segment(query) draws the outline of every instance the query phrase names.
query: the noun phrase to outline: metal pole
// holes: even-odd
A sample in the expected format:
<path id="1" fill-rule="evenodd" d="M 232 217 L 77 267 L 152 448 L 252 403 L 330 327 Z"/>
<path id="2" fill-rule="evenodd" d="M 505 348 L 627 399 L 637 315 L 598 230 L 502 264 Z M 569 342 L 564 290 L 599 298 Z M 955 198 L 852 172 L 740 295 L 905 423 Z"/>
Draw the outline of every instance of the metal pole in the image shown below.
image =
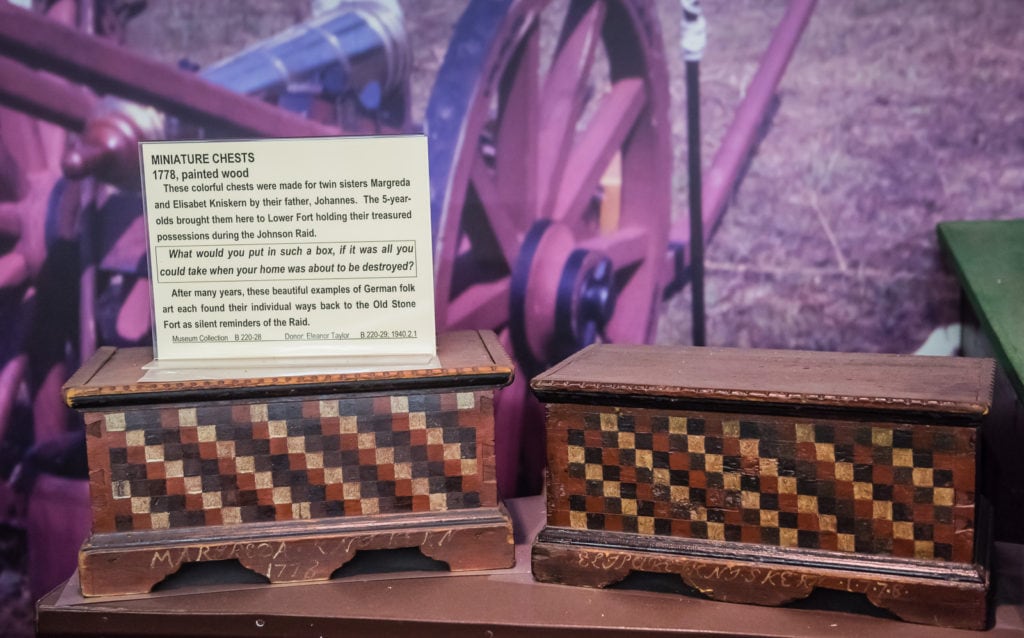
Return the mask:
<path id="1" fill-rule="evenodd" d="M 700 124 L 699 63 L 706 44 L 706 24 L 701 11 L 699 0 L 682 0 L 683 12 L 683 32 L 682 45 L 685 57 L 688 155 L 690 227 L 690 263 L 692 306 L 692 343 L 696 346 L 706 346 L 706 325 L 704 279 L 704 238 L 702 204 L 702 178 Z"/>
<path id="2" fill-rule="evenodd" d="M 721 220 L 730 198 L 738 186 L 737 181 L 759 138 L 759 130 L 765 120 L 776 88 L 813 11 L 817 0 L 790 0 L 785 16 L 776 29 L 769 45 L 762 57 L 756 74 L 744 92 L 744 97 L 703 178 L 702 192 L 703 230 L 702 240 L 706 243 Z M 680 220 L 671 230 L 670 245 L 676 248 L 673 280 L 665 287 L 666 299 L 683 288 L 689 275 L 690 257 L 692 253 L 690 229 L 691 225 Z M 684 52 L 688 37 L 684 20 Z M 682 0 L 685 12 L 687 0 Z"/>
<path id="3" fill-rule="evenodd" d="M 687 132 L 688 156 L 690 225 L 692 317 L 692 341 L 695 346 L 706 346 L 706 325 L 704 282 L 704 240 L 702 206 L 702 181 L 700 139 L 699 75 L 699 61 L 686 61 Z"/>

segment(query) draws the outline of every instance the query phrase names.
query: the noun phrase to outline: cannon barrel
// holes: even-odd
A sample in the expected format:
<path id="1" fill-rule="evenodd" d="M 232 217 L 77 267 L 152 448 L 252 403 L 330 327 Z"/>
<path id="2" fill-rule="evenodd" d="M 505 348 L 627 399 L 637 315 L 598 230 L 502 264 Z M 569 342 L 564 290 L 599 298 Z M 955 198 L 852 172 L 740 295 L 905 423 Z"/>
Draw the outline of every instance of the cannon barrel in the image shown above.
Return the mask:
<path id="1" fill-rule="evenodd" d="M 108 92 L 123 98 L 154 106 L 170 114 L 201 124 L 225 128 L 242 135 L 299 137 L 336 134 L 336 129 L 308 120 L 279 108 L 214 85 L 202 79 L 113 44 L 80 32 L 9 4 L 0 2 L 0 54 L 16 58 L 28 66 L 49 71 L 75 82 L 86 83 L 99 92 Z"/>
<path id="2" fill-rule="evenodd" d="M 169 114 L 225 135 L 297 136 L 338 134 L 338 128 L 317 123 L 247 96 L 271 97 L 286 92 L 312 93 L 329 99 L 353 96 L 368 112 L 378 108 L 387 95 L 404 89 L 410 65 L 402 14 L 395 0 L 362 0 L 341 2 L 335 8 L 212 65 L 195 75 L 168 67 L 27 12 L 0 4 L 0 54 L 15 55 L 29 64 L 160 109 Z M 78 110 L 65 108 L 49 118 L 84 134 L 64 158 L 65 173 L 73 179 L 91 175 L 125 188 L 137 189 L 137 141 L 176 135 L 164 129 L 164 118 L 153 109 L 122 100 L 105 99 L 99 108 L 86 108 L 87 100 L 73 100 Z M 20 89 L 6 102 L 39 107 L 41 102 Z M 10 61 L 6 66 L 18 71 L 24 68 Z M 93 112 L 82 122 L 82 108 Z"/>
<path id="3" fill-rule="evenodd" d="M 310 87 L 314 91 L 333 98 L 352 93 L 366 109 L 377 109 L 384 95 L 401 88 L 408 73 L 410 55 L 407 46 L 401 10 L 395 2 L 386 0 L 342 3 L 334 10 L 288 29 L 239 53 L 203 69 L 199 74 L 206 80 L 242 94 L 273 94 L 296 88 Z"/>

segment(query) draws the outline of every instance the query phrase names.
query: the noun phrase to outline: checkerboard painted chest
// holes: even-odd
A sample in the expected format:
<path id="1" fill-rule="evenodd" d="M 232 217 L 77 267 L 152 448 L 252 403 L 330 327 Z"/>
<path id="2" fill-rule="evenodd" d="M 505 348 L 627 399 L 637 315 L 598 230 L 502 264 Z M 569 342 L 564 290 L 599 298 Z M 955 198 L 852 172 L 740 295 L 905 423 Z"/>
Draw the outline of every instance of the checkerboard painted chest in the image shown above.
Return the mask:
<path id="1" fill-rule="evenodd" d="M 992 360 L 809 352 L 614 345 L 593 345 L 532 380 L 532 389 L 547 405 L 547 524 L 533 548 L 533 573 L 541 581 L 604 587 L 635 571 L 678 573 L 687 584 L 718 600 L 775 605 L 806 597 L 817 587 L 865 594 L 870 601 L 910 621 L 975 628 L 985 626 L 989 513 L 979 490 L 978 456 L 980 429 L 991 404 Z"/>
<path id="2" fill-rule="evenodd" d="M 441 334 L 438 341 L 439 369 L 213 381 L 140 383 L 142 367 L 152 359 L 149 348 L 103 348 L 64 387 L 66 401 L 85 415 L 94 532 L 80 551 L 79 573 L 84 595 L 142 593 L 187 562 L 233 560 L 275 582 L 325 580 L 359 550 L 414 547 L 457 570 L 509 567 L 515 562 L 511 520 L 497 496 L 494 462 L 493 390 L 510 382 L 514 367 L 491 332 Z"/>

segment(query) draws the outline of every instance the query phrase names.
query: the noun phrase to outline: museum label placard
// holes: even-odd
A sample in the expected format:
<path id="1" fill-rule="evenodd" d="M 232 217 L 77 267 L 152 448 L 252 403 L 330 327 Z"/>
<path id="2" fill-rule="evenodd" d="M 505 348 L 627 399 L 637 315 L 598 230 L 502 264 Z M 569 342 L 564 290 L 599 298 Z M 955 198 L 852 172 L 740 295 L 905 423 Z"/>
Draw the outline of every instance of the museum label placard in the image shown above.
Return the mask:
<path id="1" fill-rule="evenodd" d="M 426 137 L 398 136 L 142 143 L 142 165 L 153 303 L 155 354 L 158 360 L 411 355 L 429 357 L 435 353 L 432 255 Z"/>

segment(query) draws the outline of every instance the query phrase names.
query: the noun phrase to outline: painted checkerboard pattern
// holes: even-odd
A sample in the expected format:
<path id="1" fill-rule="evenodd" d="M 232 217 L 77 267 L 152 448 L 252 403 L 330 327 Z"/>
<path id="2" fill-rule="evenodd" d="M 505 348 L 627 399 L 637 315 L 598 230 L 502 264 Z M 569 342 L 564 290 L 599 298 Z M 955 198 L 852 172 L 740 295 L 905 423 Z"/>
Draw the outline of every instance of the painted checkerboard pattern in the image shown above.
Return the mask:
<path id="1" fill-rule="evenodd" d="M 496 505 L 496 487 L 493 475 L 493 436 L 491 394 L 482 391 L 239 404 L 221 404 L 127 409 L 94 416 L 88 431 L 94 503 L 101 503 L 93 522 L 96 533 L 409 512 L 428 512 Z"/>
<path id="2" fill-rule="evenodd" d="M 973 560 L 975 432 L 973 428 L 831 421 L 804 421 L 785 418 L 639 410 L 595 411 L 589 407 L 553 406 L 549 444 L 552 483 L 549 493 L 549 525 L 615 531 L 964 562 Z"/>

